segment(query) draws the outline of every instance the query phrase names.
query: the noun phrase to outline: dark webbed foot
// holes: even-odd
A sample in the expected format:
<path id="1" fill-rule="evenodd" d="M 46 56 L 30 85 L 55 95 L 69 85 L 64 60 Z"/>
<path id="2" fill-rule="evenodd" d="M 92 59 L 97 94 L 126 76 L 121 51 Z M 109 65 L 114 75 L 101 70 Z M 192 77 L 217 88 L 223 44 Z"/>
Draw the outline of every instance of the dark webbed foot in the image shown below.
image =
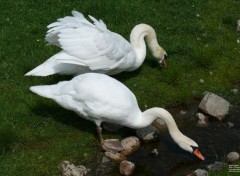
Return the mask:
<path id="1" fill-rule="evenodd" d="M 102 133 L 102 129 L 101 127 L 97 127 L 97 129 L 99 140 L 101 144 L 102 148 L 105 151 L 107 151 L 111 152 L 116 153 L 124 149 L 123 148 L 123 147 L 121 143 L 118 139 L 111 139 L 103 140 Z"/>

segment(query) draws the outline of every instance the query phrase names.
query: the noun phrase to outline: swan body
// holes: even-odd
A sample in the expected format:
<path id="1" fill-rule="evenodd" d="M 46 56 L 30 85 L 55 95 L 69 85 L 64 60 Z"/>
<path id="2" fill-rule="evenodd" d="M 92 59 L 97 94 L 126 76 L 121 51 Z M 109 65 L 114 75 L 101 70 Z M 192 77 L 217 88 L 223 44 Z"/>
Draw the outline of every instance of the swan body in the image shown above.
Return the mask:
<path id="1" fill-rule="evenodd" d="M 88 17 L 94 22 L 91 23 L 80 13 L 76 11 L 72 11 L 73 16 L 69 16 L 58 19 L 58 21 L 53 23 L 48 26 L 49 30 L 47 31 L 46 40 L 50 45 L 55 45 L 61 47 L 63 50 L 56 54 L 34 69 L 24 75 L 29 76 L 46 76 L 54 74 L 59 74 L 76 75 L 88 72 L 94 72 L 112 75 L 125 71 L 131 71 L 135 70 L 141 66 L 146 56 L 146 48 L 145 39 L 153 55 L 157 59 L 159 63 L 165 63 L 165 59 L 167 55 L 164 49 L 158 44 L 155 31 L 152 27 L 146 24 L 140 24 L 134 27 L 130 35 L 130 44 L 128 41 L 118 34 L 110 31 L 102 20 L 97 20 L 91 16 Z"/>
<path id="2" fill-rule="evenodd" d="M 180 132 L 173 118 L 169 112 L 162 108 L 155 107 L 142 112 L 139 107 L 135 96 L 127 87 L 118 81 L 104 74 L 92 73 L 87 73 L 75 77 L 69 81 L 64 81 L 54 85 L 34 86 L 30 88 L 31 91 L 41 96 L 52 99 L 64 108 L 74 111 L 80 116 L 94 122 L 99 129 L 102 122 L 108 122 L 117 124 L 135 129 L 145 127 L 151 124 L 155 119 L 159 118 L 165 122 L 172 138 L 181 148 L 191 153 L 195 151 L 194 149 L 198 147 L 197 143 Z M 198 156 L 200 159 L 204 159 L 200 153 Z"/>

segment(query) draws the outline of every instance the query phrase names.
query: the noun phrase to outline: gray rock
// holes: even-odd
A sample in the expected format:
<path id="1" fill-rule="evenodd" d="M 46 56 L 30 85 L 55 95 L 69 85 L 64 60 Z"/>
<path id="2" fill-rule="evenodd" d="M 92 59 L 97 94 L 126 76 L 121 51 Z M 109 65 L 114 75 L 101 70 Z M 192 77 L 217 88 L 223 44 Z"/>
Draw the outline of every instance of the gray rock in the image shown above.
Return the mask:
<path id="1" fill-rule="evenodd" d="M 116 131 L 123 127 L 123 126 L 116 124 L 104 122 L 103 125 L 102 125 L 105 130 L 110 131 Z"/>
<path id="2" fill-rule="evenodd" d="M 194 175 L 197 176 L 208 176 L 208 172 L 206 170 L 198 169 L 194 171 Z"/>
<path id="3" fill-rule="evenodd" d="M 196 115 L 198 118 L 198 126 L 204 127 L 208 126 L 208 122 L 207 124 L 208 121 L 208 119 L 204 114 L 200 113 L 197 113 Z"/>
<path id="4" fill-rule="evenodd" d="M 128 176 L 132 175 L 135 169 L 135 164 L 129 161 L 125 160 L 121 162 L 120 165 L 119 170 L 120 174 L 127 176 Z"/>
<path id="5" fill-rule="evenodd" d="M 159 154 L 157 149 L 155 147 L 151 152 L 152 155 L 154 156 L 158 156 Z"/>
<path id="6" fill-rule="evenodd" d="M 77 167 L 73 164 L 68 161 L 62 161 L 64 162 L 60 163 L 59 168 L 60 171 L 62 176 L 83 176 L 87 174 L 89 170 L 82 165 L 77 166 Z"/>
<path id="7" fill-rule="evenodd" d="M 182 110 L 180 112 L 181 115 L 185 115 L 187 112 L 188 111 Z"/>
<path id="8" fill-rule="evenodd" d="M 101 162 L 99 166 L 97 168 L 94 175 L 97 176 L 104 176 L 108 174 L 114 170 L 116 166 L 116 164 L 112 162 L 109 158 L 105 157 L 103 157 Z"/>
<path id="9" fill-rule="evenodd" d="M 233 126 L 235 125 L 231 122 L 227 122 L 229 128 L 235 127 Z"/>
<path id="10" fill-rule="evenodd" d="M 203 79 L 200 79 L 199 81 L 202 85 L 205 81 Z"/>
<path id="11" fill-rule="evenodd" d="M 238 20 L 237 23 L 237 31 L 240 32 L 240 20 Z"/>
<path id="12" fill-rule="evenodd" d="M 123 150 L 119 153 L 125 156 L 129 156 L 130 155 L 136 151 L 140 148 L 140 141 L 137 137 L 133 136 L 129 136 L 131 137 L 124 138 L 121 142 L 122 146 L 123 146 Z"/>
<path id="13" fill-rule="evenodd" d="M 230 163 L 234 163 L 238 161 L 240 157 L 239 154 L 240 153 L 234 152 L 230 152 L 227 156 L 227 161 Z"/>
<path id="14" fill-rule="evenodd" d="M 159 130 L 156 128 L 150 125 L 151 126 L 148 126 L 144 128 L 138 129 L 136 130 L 136 134 L 139 139 L 144 141 L 145 142 L 156 141 L 157 139 L 158 133 L 159 135 Z"/>
<path id="15" fill-rule="evenodd" d="M 213 164 L 211 164 L 207 166 L 208 170 L 211 171 L 218 171 L 222 169 L 227 166 L 227 163 L 220 162 L 216 162 Z"/>
<path id="16" fill-rule="evenodd" d="M 214 117 L 215 117 L 220 120 L 223 120 L 226 116 L 228 114 L 230 103 L 221 97 L 213 93 L 209 92 L 208 91 L 200 103 L 199 108 L 204 112 Z"/>

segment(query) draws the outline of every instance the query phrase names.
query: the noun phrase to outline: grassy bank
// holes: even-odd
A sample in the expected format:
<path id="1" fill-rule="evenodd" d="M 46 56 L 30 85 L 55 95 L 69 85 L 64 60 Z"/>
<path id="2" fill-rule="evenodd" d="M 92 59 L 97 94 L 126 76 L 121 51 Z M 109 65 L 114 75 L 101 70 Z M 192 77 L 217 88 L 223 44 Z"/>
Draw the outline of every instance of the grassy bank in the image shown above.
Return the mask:
<path id="1" fill-rule="evenodd" d="M 135 94 L 142 110 L 155 106 L 167 107 L 178 104 L 188 103 L 195 99 L 201 99 L 206 90 L 211 91 L 227 99 L 233 104 L 240 105 L 240 93 L 235 95 L 231 90 L 240 86 L 240 44 L 236 43 L 240 36 L 236 31 L 236 22 L 240 17 L 240 0 L 203 1 L 195 0 L 190 2 L 173 0 L 165 1 L 132 1 L 118 0 L 78 1 L 56 0 L 52 1 L 2 0 L 0 8 L 1 25 L 0 56 L 0 88 L 1 92 L 0 101 L 0 175 L 9 176 L 20 176 L 24 175 L 33 176 L 58 175 L 57 166 L 63 160 L 69 160 L 78 164 L 85 164 L 95 161 L 97 156 L 101 155 L 96 136 L 95 125 L 91 122 L 82 119 L 73 113 L 60 107 L 50 100 L 42 98 L 29 92 L 29 86 L 43 84 L 54 84 L 61 80 L 71 79 L 71 77 L 54 75 L 49 77 L 23 77 L 25 73 L 40 64 L 59 50 L 56 46 L 46 46 L 44 39 L 47 30 L 46 26 L 59 18 L 70 14 L 73 9 L 80 11 L 86 16 L 90 14 L 95 17 L 103 19 L 109 29 L 122 35 L 128 40 L 131 29 L 137 24 L 144 23 L 150 24 L 156 31 L 160 45 L 167 51 L 169 57 L 167 69 L 162 69 L 149 53 L 142 67 L 134 72 L 120 74 L 114 77 L 121 81 L 131 89 Z M 119 137 L 128 135 L 124 132 L 111 133 L 104 133 L 104 137 L 112 136 Z M 199 83 L 200 79 L 204 79 L 204 83 Z"/>

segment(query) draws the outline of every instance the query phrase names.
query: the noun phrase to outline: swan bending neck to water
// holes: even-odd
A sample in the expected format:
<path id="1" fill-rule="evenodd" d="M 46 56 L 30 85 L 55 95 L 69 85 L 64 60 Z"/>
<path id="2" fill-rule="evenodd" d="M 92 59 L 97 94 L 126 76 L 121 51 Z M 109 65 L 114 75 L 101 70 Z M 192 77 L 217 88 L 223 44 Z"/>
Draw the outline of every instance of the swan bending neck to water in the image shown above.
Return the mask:
<path id="1" fill-rule="evenodd" d="M 158 118 L 164 121 L 166 125 L 171 136 L 175 143 L 177 143 L 179 147 L 191 153 L 192 153 L 202 160 L 204 160 L 204 158 L 201 154 L 198 149 L 198 144 L 194 141 L 188 137 L 181 133 L 177 126 L 175 121 L 170 113 L 164 109 L 155 107 L 147 110 L 142 113 L 142 116 L 140 120 L 139 121 L 139 125 L 142 125 L 150 122 L 150 123 L 154 121 L 154 120 Z M 160 127 L 154 125 L 154 123 L 151 124 L 158 128 Z"/>
<path id="2" fill-rule="evenodd" d="M 172 138 L 182 149 L 194 154 L 200 159 L 204 160 L 204 158 L 199 151 L 197 143 L 180 132 L 171 114 L 163 108 L 152 108 L 142 112 L 139 107 L 135 95 L 124 85 L 115 79 L 103 74 L 91 73 L 87 73 L 75 77 L 69 81 L 64 81 L 54 85 L 38 86 L 34 86 L 30 88 L 31 91 L 41 96 L 52 99 L 57 102 L 61 106 L 75 112 L 80 116 L 95 123 L 97 127 L 99 139 L 104 150 L 111 151 L 116 151 L 122 149 L 119 141 L 114 140 L 103 140 L 101 125 L 102 122 L 107 122 L 121 125 L 136 129 L 145 127 L 151 124 L 156 118 L 162 119 L 166 124 Z"/>
<path id="3" fill-rule="evenodd" d="M 102 20 L 97 20 L 93 17 L 89 16 L 93 23 L 89 21 L 80 13 L 76 11 L 72 11 L 72 16 L 68 16 L 58 19 L 57 22 L 48 25 L 49 30 L 47 31 L 46 40 L 49 45 L 55 45 L 61 48 L 62 50 L 31 71 L 25 74 L 27 76 L 46 76 L 54 74 L 76 75 L 89 72 L 102 73 L 112 75 L 125 71 L 131 71 L 135 70 L 141 66 L 146 56 L 146 42 L 154 56 L 160 64 L 163 63 L 166 67 L 166 62 L 167 54 L 163 48 L 158 44 L 155 30 L 150 26 L 146 24 L 139 24 L 134 27 L 130 35 L 130 43 L 119 34 L 110 31 Z"/>
<path id="4" fill-rule="evenodd" d="M 154 29 L 150 26 L 146 24 L 137 24 L 132 30 L 130 36 L 130 42 L 135 51 L 136 55 L 136 64 L 134 68 L 132 69 L 134 70 L 141 66 L 146 56 L 146 43 L 150 50 L 153 56 L 158 59 L 160 64 L 163 63 L 166 68 L 166 64 L 167 54 L 163 48 L 158 44 L 156 33 Z"/>

